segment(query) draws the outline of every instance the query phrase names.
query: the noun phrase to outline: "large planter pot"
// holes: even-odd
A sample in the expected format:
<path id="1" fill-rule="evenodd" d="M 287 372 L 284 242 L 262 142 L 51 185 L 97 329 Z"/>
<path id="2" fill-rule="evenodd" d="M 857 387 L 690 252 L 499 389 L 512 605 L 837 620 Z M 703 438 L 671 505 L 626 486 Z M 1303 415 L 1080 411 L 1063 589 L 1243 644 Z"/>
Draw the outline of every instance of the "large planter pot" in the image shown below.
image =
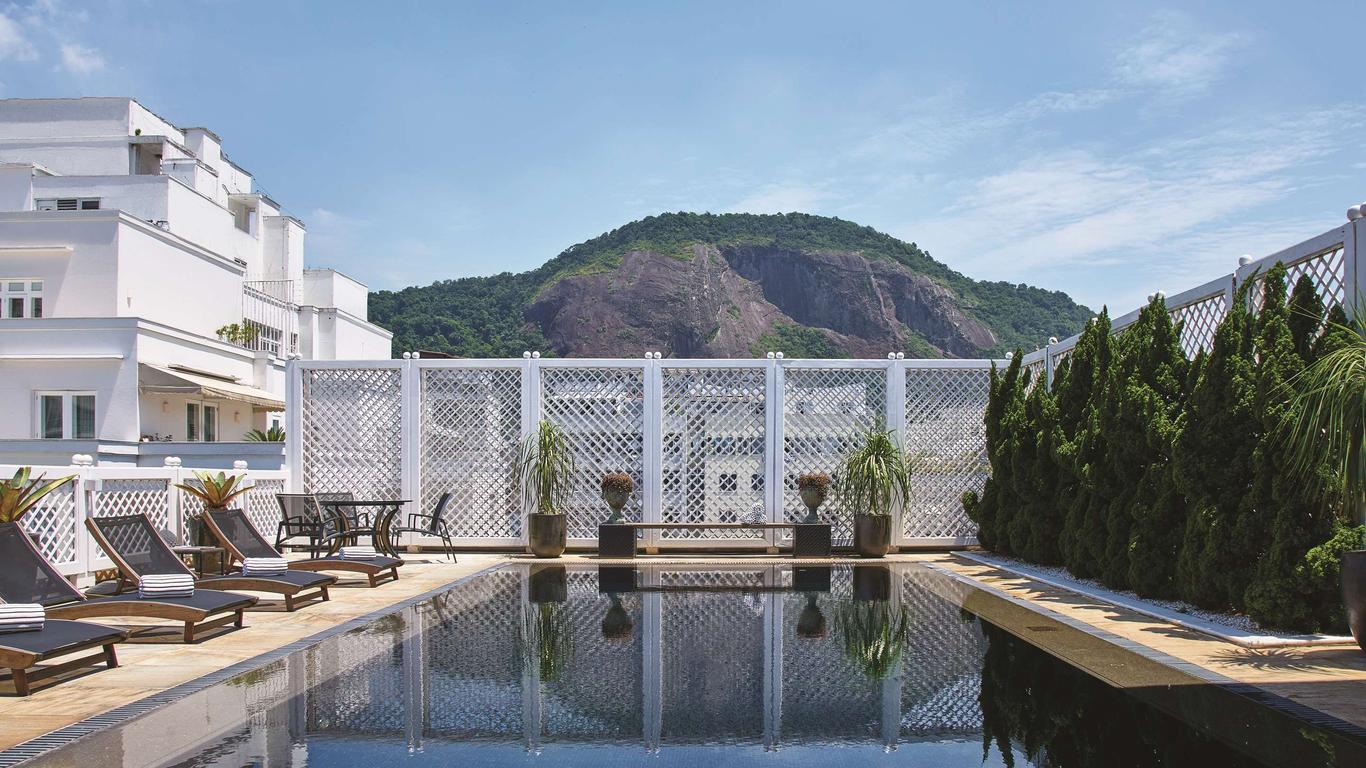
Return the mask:
<path id="1" fill-rule="evenodd" d="M 803 522 L 810 524 L 819 523 L 820 519 L 817 511 L 820 505 L 825 501 L 827 493 L 824 489 L 814 487 L 799 488 L 798 495 L 802 502 L 807 508 L 807 515 Z"/>
<path id="2" fill-rule="evenodd" d="M 883 558 L 890 549 L 890 531 L 891 515 L 882 515 L 854 514 L 854 548 L 859 557 L 872 558 Z"/>
<path id="3" fill-rule="evenodd" d="M 1366 550 L 1356 550 L 1344 553 L 1341 574 L 1342 596 L 1351 633 L 1363 651 L 1366 651 Z"/>
<path id="4" fill-rule="evenodd" d="M 611 510 L 611 514 L 606 523 L 612 524 L 621 522 L 622 518 L 622 510 L 629 499 L 630 495 L 630 491 L 603 491 L 602 497 Z"/>
<path id="5" fill-rule="evenodd" d="M 529 549 L 536 557 L 547 558 L 559 557 L 564 551 L 566 547 L 567 520 L 564 514 L 547 514 L 533 513 L 528 516 Z"/>

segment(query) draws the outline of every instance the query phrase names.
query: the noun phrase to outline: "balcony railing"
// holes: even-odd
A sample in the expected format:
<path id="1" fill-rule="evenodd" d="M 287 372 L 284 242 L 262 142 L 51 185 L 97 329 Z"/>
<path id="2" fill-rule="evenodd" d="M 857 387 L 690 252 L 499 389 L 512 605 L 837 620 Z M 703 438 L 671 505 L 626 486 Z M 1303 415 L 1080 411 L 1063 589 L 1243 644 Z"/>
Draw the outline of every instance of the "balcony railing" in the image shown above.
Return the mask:
<path id="1" fill-rule="evenodd" d="M 253 351 L 264 351 L 282 359 L 298 352 L 298 307 L 295 281 L 281 280 L 244 281 L 243 291 L 242 321 L 239 332 L 224 340 Z"/>

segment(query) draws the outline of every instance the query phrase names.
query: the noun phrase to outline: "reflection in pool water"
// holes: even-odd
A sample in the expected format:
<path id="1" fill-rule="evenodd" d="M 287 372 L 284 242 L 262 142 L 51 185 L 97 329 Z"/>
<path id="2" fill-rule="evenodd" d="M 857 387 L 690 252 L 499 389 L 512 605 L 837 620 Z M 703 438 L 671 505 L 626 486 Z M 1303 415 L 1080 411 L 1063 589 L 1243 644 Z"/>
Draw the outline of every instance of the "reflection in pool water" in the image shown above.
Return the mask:
<path id="1" fill-rule="evenodd" d="M 217 686 L 53 754 L 53 764 L 227 766 L 528 765 L 546 761 L 558 765 L 829 765 L 834 761 L 895 765 L 1232 766 L 1253 764 L 1191 728 L 1087 676 L 963 610 L 969 588 L 936 571 L 915 565 L 803 568 L 758 564 L 720 568 L 664 565 L 627 569 L 509 566 L 463 582 L 447 592 Z"/>

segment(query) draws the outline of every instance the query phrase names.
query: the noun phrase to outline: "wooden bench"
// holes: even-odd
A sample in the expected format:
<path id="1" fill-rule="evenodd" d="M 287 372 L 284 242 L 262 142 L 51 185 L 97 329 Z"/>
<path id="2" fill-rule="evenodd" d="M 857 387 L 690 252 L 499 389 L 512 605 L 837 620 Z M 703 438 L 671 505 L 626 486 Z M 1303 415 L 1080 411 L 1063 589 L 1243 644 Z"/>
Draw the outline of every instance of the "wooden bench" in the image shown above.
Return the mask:
<path id="1" fill-rule="evenodd" d="M 793 542 L 792 553 L 794 557 L 829 557 L 831 553 L 831 525 L 824 523 L 733 523 L 711 522 L 681 523 L 651 523 L 624 522 L 620 523 L 600 523 L 598 534 L 598 550 L 601 558 L 634 558 L 636 551 L 637 532 L 641 530 L 729 530 L 760 531 L 788 529 L 793 531 Z M 647 553 L 653 553 L 652 548 L 647 548 Z M 776 552 L 776 548 L 770 547 L 770 551 Z"/>

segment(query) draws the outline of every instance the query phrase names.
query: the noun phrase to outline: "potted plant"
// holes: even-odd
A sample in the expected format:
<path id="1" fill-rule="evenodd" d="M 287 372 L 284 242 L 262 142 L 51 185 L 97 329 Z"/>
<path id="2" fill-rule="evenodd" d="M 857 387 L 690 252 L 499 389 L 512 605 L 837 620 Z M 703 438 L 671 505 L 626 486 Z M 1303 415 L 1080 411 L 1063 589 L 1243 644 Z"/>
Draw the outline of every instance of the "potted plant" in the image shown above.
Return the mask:
<path id="1" fill-rule="evenodd" d="M 1323 355 L 1290 381 L 1294 389 L 1291 403 L 1294 415 L 1288 429 L 1293 465 L 1304 481 L 1320 484 L 1330 496 L 1339 499 L 1344 509 L 1338 534 L 1325 546 L 1341 550 L 1341 590 L 1349 627 L 1360 648 L 1366 652 L 1366 549 L 1361 548 L 1366 539 L 1366 410 L 1362 406 L 1362 393 L 1366 391 L 1366 325 L 1358 318 L 1348 327 L 1330 321 L 1323 333 L 1332 333 L 1342 346 Z"/>
<path id="2" fill-rule="evenodd" d="M 623 519 L 621 512 L 634 489 L 634 483 L 629 474 L 622 472 L 613 472 L 603 475 L 600 488 L 603 499 L 612 511 L 607 523 L 612 524 L 620 523 Z"/>
<path id="3" fill-rule="evenodd" d="M 176 487 L 199 499 L 206 509 L 227 509 L 231 502 L 255 486 L 245 486 L 241 484 L 245 479 L 245 474 L 229 475 L 223 472 L 213 473 L 196 469 L 194 484 L 188 483 L 177 484 Z M 217 542 L 207 528 L 203 525 L 199 514 L 187 514 L 185 522 L 189 538 L 196 546 L 214 546 Z"/>
<path id="4" fill-rule="evenodd" d="M 853 601 L 840 604 L 836 616 L 836 625 L 840 638 L 844 656 L 870 679 L 884 679 L 899 663 L 908 637 L 909 623 L 908 613 L 903 606 L 893 606 L 887 602 L 864 602 Z"/>
<path id="5" fill-rule="evenodd" d="M 806 524 L 815 524 L 820 522 L 817 511 L 820 505 L 826 500 L 831 483 L 829 475 L 824 472 L 805 472 L 797 478 L 797 487 L 800 499 L 808 510 L 807 516 L 802 522 Z"/>
<path id="6" fill-rule="evenodd" d="M 556 425 L 548 421 L 541 421 L 535 433 L 529 436 L 522 448 L 518 468 L 519 481 L 526 498 L 533 502 L 535 511 L 528 515 L 529 548 L 535 556 L 545 558 L 559 557 L 565 549 L 567 527 L 562 505 L 571 483 L 575 465 L 568 436 Z"/>
<path id="7" fill-rule="evenodd" d="M 48 481 L 41 474 L 35 478 L 31 477 L 32 467 L 20 467 L 10 481 L 0 482 L 0 524 L 17 524 L 24 515 L 36 507 L 43 498 L 66 483 L 78 479 L 75 474 Z M 33 535 L 35 545 L 41 547 L 41 541 L 38 536 Z"/>
<path id="8" fill-rule="evenodd" d="M 891 518 L 894 503 L 905 503 L 909 500 L 910 482 L 909 466 L 901 446 L 890 429 L 870 428 L 865 435 L 861 446 L 848 455 L 841 469 L 838 490 L 846 507 L 854 511 L 854 548 L 860 557 L 883 557 L 890 548 Z"/>

